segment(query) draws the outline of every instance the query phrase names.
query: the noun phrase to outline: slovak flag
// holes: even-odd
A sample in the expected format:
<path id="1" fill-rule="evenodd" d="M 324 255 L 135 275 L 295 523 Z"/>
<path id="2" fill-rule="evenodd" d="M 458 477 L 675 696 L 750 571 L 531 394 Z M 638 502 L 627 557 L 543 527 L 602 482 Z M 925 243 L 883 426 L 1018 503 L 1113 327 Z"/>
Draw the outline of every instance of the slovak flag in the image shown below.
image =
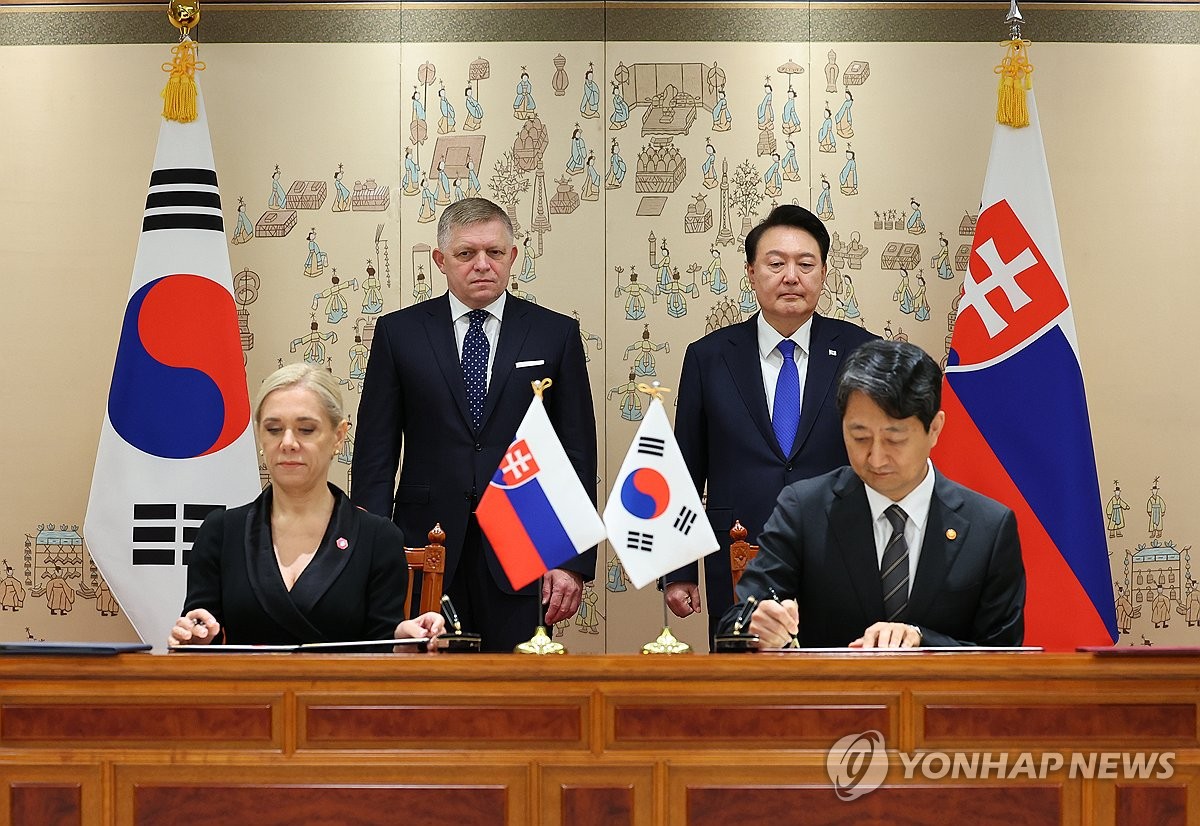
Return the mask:
<path id="1" fill-rule="evenodd" d="M 566 454 L 548 417 L 540 394 L 535 394 L 510 446 L 476 508 L 476 515 L 481 529 L 492 546 L 513 588 L 520 589 L 544 574 L 597 544 L 605 537 L 604 526 Z"/>
<path id="2" fill-rule="evenodd" d="M 1016 513 L 1027 579 L 1024 643 L 1052 650 L 1074 650 L 1077 646 L 1110 644 L 1117 638 L 1115 610 L 1092 437 L 1056 215 L 1033 92 L 1025 91 L 1031 124 L 1026 128 L 996 125 L 976 230 L 953 333 L 943 392 L 947 421 L 933 456 L 946 475 L 1009 506 Z"/>
<path id="3" fill-rule="evenodd" d="M 610 541 L 635 587 L 640 588 L 660 577 L 719 548 L 719 544 L 712 530 L 667 418 L 662 401 L 656 396 L 651 402 L 620 469 L 604 510 L 604 520 Z"/>
<path id="4" fill-rule="evenodd" d="M 195 122 L 162 121 L 100 439 L 84 527 L 87 548 L 142 640 L 162 648 L 185 600 L 187 559 L 196 530 L 211 509 L 247 503 L 261 492 L 228 250 L 206 115 L 201 97 Z"/>

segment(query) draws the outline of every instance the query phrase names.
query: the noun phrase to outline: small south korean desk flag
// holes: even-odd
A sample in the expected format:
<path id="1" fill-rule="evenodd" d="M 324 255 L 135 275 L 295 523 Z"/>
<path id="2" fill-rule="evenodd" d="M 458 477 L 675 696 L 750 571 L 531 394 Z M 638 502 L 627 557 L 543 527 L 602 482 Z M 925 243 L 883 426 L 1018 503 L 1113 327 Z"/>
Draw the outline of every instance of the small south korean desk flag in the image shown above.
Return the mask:
<path id="1" fill-rule="evenodd" d="M 161 126 L 108 396 L 84 527 L 87 548 L 143 642 L 163 647 L 185 600 L 187 556 L 200 523 L 212 509 L 249 503 L 260 489 L 245 370 L 215 167 L 203 100 L 196 94 L 187 120 L 163 118 Z M 180 44 L 176 63 L 195 52 Z"/>
<path id="2" fill-rule="evenodd" d="M 604 520 L 609 539 L 635 587 L 640 588 L 660 577 L 719 548 L 719 544 L 710 525 L 669 423 L 657 388 L 638 387 L 654 397 L 624 460 L 605 507 Z"/>

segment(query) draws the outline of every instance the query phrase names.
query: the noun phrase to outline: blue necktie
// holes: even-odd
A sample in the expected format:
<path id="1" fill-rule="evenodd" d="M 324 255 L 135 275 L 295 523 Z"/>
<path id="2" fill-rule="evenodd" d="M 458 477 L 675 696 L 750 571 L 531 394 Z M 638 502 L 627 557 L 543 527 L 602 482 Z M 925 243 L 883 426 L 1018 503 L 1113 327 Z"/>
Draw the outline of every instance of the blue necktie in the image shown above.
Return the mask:
<path id="1" fill-rule="evenodd" d="M 798 370 L 794 357 L 796 345 L 791 339 L 784 339 L 776 346 L 784 358 L 775 389 L 772 417 L 773 429 L 780 447 L 785 456 L 790 456 L 798 430 L 801 404 L 799 387 Z"/>
<path id="2" fill-rule="evenodd" d="M 468 312 L 469 325 L 463 343 L 461 363 L 468 407 L 474 428 L 478 429 L 482 418 L 487 389 L 487 367 L 490 347 L 482 325 L 488 314 L 487 310 L 475 309 Z"/>
<path id="3" fill-rule="evenodd" d="M 897 505 L 890 505 L 884 513 L 892 527 L 893 531 L 881 560 L 881 581 L 884 598 L 884 616 L 886 621 L 893 622 L 897 621 L 907 605 L 909 593 L 909 551 L 904 535 L 904 529 L 907 519 L 906 513 Z"/>

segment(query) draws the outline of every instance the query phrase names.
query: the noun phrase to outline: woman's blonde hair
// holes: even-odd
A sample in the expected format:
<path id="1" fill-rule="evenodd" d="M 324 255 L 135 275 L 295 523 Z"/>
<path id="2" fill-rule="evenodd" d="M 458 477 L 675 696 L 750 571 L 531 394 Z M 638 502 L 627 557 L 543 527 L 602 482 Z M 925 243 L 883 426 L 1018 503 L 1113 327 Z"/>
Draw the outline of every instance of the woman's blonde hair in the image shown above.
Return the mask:
<path id="1" fill-rule="evenodd" d="M 317 396 L 325 410 L 332 427 L 337 428 L 345 418 L 343 399 L 336 378 L 327 370 L 302 362 L 283 366 L 272 373 L 261 384 L 254 406 L 254 421 L 256 425 L 260 424 L 262 407 L 266 398 L 274 391 L 298 385 L 310 390 Z"/>

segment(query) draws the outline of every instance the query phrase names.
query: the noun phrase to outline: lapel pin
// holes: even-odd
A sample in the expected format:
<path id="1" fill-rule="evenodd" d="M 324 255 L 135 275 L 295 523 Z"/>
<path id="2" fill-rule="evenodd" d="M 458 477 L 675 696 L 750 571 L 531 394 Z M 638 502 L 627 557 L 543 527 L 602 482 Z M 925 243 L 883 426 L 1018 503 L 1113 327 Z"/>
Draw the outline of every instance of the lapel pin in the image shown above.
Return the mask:
<path id="1" fill-rule="evenodd" d="M 951 541 L 956 539 L 957 535 L 956 530 L 952 529 L 947 529 L 945 533 L 946 538 Z"/>
<path id="2" fill-rule="evenodd" d="M 837 351 L 833 349 L 829 349 L 828 351 L 828 355 L 836 357 L 838 355 Z"/>
<path id="3" fill-rule="evenodd" d="M 335 543 L 337 547 L 341 550 L 347 550 L 349 542 L 343 537 L 339 537 Z"/>

